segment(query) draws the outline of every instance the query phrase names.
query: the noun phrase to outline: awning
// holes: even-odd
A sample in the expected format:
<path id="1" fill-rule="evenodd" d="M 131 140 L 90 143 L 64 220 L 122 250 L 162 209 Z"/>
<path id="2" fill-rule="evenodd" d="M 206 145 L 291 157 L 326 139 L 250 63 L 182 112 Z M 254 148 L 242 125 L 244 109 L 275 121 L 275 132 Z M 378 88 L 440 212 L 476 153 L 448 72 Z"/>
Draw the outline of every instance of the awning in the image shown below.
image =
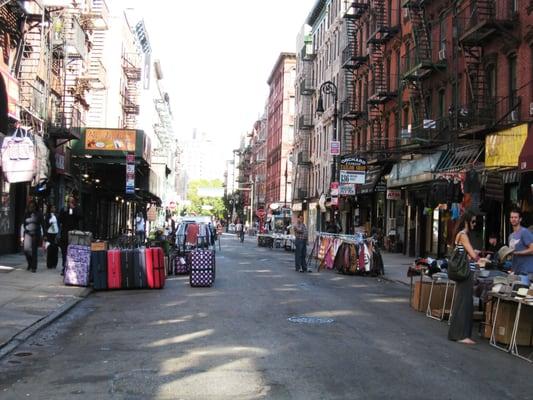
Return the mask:
<path id="1" fill-rule="evenodd" d="M 360 189 L 357 193 L 364 194 L 372 193 L 376 191 L 376 187 L 381 178 L 391 170 L 391 166 L 390 164 L 387 166 L 370 166 L 366 173 L 365 184 L 361 185 Z M 385 190 L 383 187 L 383 191 Z"/>
<path id="2" fill-rule="evenodd" d="M 485 143 L 486 150 L 485 155 L 485 167 L 488 168 L 494 167 L 501 168 L 516 168 L 519 163 L 519 157 L 528 136 L 528 124 L 526 123 L 511 128 L 496 132 L 495 134 L 487 135 Z"/>
<path id="3" fill-rule="evenodd" d="M 439 160 L 435 169 L 435 172 L 451 172 L 463 170 L 467 166 L 477 162 L 480 159 L 484 149 L 484 143 L 476 143 L 454 148 L 446 151 Z"/>
<path id="4" fill-rule="evenodd" d="M 533 134 L 529 133 L 523 146 L 519 156 L 519 160 L 518 167 L 520 172 L 533 171 Z"/>
<path id="5" fill-rule="evenodd" d="M 444 151 L 437 151 L 437 152 L 414 160 L 404 161 L 394 165 L 389 176 L 387 183 L 387 187 L 395 187 L 416 184 L 433 180 L 433 172 L 434 172 L 438 162 Z"/>

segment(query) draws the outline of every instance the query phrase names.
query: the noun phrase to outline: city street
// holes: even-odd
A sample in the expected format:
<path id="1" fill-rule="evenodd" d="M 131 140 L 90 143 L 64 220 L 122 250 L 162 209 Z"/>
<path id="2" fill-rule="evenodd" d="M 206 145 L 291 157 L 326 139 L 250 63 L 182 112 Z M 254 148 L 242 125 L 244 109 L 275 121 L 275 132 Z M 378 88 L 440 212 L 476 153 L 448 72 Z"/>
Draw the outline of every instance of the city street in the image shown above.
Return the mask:
<path id="1" fill-rule="evenodd" d="M 186 276 L 170 277 L 164 290 L 94 292 L 62 317 L 41 331 L 0 361 L 0 399 L 27 399 L 385 399 L 533 399 L 532 365 L 492 348 L 483 338 L 473 347 L 447 341 L 447 324 L 429 319 L 409 307 L 409 288 L 399 283 L 367 277 L 342 276 L 332 272 L 296 273 L 293 266 L 293 254 L 280 249 L 257 248 L 255 238 L 247 237 L 242 245 L 233 235 L 223 235 L 221 251 L 217 251 L 217 274 L 213 288 L 190 288 Z"/>

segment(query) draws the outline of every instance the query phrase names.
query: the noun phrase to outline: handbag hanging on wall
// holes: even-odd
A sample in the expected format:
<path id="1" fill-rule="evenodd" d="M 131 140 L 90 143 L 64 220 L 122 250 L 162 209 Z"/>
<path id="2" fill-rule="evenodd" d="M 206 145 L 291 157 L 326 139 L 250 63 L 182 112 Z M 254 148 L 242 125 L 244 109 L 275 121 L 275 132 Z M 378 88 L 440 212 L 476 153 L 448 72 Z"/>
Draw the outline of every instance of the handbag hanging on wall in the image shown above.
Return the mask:
<path id="1" fill-rule="evenodd" d="M 36 163 L 35 147 L 34 143 L 29 135 L 27 130 L 18 127 L 11 136 L 4 138 L 1 149 L 2 170 L 6 179 L 9 183 L 26 182 L 31 181 L 35 175 Z"/>

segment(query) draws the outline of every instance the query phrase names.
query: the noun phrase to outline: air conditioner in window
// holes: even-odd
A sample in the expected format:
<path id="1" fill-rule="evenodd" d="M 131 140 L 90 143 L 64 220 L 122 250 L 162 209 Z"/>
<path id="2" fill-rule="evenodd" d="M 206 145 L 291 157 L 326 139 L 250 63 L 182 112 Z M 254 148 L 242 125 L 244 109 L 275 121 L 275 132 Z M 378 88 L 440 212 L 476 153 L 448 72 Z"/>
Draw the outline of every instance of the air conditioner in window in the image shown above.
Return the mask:
<path id="1" fill-rule="evenodd" d="M 446 50 L 447 49 L 444 48 L 440 49 L 438 53 L 438 57 L 439 61 L 446 60 Z"/>
<path id="2" fill-rule="evenodd" d="M 510 121 L 513 122 L 517 122 L 518 120 L 518 112 L 517 110 L 513 110 L 513 112 L 512 110 L 509 116 Z"/>

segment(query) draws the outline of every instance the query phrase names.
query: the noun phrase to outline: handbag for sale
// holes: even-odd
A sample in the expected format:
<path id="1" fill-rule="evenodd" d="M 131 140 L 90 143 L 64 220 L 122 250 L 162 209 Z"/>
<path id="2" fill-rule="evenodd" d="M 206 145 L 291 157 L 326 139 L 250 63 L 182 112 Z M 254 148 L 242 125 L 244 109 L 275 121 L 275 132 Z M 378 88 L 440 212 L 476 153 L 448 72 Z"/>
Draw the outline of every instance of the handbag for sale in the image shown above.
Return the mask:
<path id="1" fill-rule="evenodd" d="M 36 161 L 35 146 L 27 131 L 18 127 L 12 136 L 4 138 L 1 149 L 2 169 L 6 179 L 9 183 L 26 182 L 31 181 L 35 175 L 36 165 Z"/>
<path id="2" fill-rule="evenodd" d="M 467 257 L 466 250 L 459 250 L 457 246 L 453 252 L 448 263 L 448 269 L 447 271 L 449 279 L 458 282 L 466 280 L 470 275 L 470 269 Z"/>

